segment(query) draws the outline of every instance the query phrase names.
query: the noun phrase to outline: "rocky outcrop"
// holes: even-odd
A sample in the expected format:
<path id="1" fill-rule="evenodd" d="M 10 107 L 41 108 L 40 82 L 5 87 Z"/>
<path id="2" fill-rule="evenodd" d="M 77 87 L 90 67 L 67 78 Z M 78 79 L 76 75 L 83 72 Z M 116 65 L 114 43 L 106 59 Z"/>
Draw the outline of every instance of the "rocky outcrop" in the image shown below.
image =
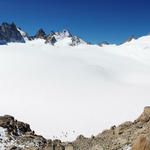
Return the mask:
<path id="1" fill-rule="evenodd" d="M 138 117 L 135 121 L 136 125 L 138 123 L 144 124 L 148 124 L 148 125 L 142 133 L 138 136 L 134 142 L 134 143 L 131 150 L 150 150 L 150 107 L 146 107 L 145 106 L 144 111 L 140 116 L 141 117 Z M 142 126 L 139 127 L 142 128 Z"/>
<path id="2" fill-rule="evenodd" d="M 104 45 L 108 45 L 110 44 L 106 41 L 96 44 L 101 47 L 106 46 Z"/>
<path id="3" fill-rule="evenodd" d="M 10 24 L 6 23 L 2 23 L 2 25 L 0 27 L 0 45 L 5 44 L 12 42 L 18 42 L 25 43 L 27 41 L 31 41 L 37 39 L 41 39 L 45 40 L 45 43 L 48 44 L 55 45 L 55 43 L 60 41 L 66 38 L 69 38 L 71 42 L 70 46 L 76 46 L 82 43 L 87 43 L 80 38 L 76 36 L 72 36 L 69 30 L 65 29 L 61 31 L 57 32 L 51 31 L 50 34 L 47 35 L 42 28 L 38 30 L 38 32 L 33 36 L 28 35 L 27 33 L 23 31 L 14 24 L 15 23 Z"/>
<path id="4" fill-rule="evenodd" d="M 139 118 L 134 121 L 137 122 L 146 122 L 150 120 L 150 107 L 149 106 L 144 108 L 144 112 L 141 114 Z"/>
<path id="5" fill-rule="evenodd" d="M 71 42 L 70 46 L 76 46 L 81 44 L 85 44 L 86 42 L 82 40 L 82 39 L 77 36 L 72 36 L 70 32 L 68 31 L 70 30 L 63 30 L 59 32 L 57 32 L 51 31 L 49 35 L 47 37 L 45 43 L 48 44 L 54 45 L 55 43 L 60 41 L 66 38 L 70 38 Z"/>
<path id="6" fill-rule="evenodd" d="M 69 30 L 65 29 L 64 30 L 57 32 L 56 31 L 54 37 L 55 37 L 57 41 L 63 39 L 67 37 L 72 37 L 72 36 Z"/>
<path id="7" fill-rule="evenodd" d="M 0 149 L 3 150 L 150 150 L 150 107 L 145 107 L 143 113 L 133 122 L 128 121 L 117 126 L 113 126 L 109 129 L 104 131 L 96 136 L 91 136 L 91 138 L 87 138 L 82 135 L 78 136 L 76 140 L 72 142 L 62 142 L 59 140 L 48 140 L 44 138 L 41 136 L 37 135 L 31 130 L 29 125 L 25 123 L 15 120 L 14 117 L 8 115 L 2 116 L 0 118 Z"/>
<path id="8" fill-rule="evenodd" d="M 15 121 L 14 117 L 7 115 L 3 116 L 0 116 L 0 150 L 73 150 L 73 148 L 71 144 L 67 143 L 63 143 L 59 140 L 53 140 L 55 141 L 45 139 L 45 138 L 39 135 L 37 135 L 31 130 L 30 125 L 16 120 Z"/>
<path id="9" fill-rule="evenodd" d="M 66 38 L 71 38 L 72 36 L 70 32 L 68 31 L 70 30 L 63 30 L 59 32 L 57 32 L 51 31 L 49 35 L 47 37 L 45 43 L 48 44 L 54 45 L 55 43 L 60 41 Z"/>
<path id="10" fill-rule="evenodd" d="M 7 115 L 4 116 L 1 116 L 0 119 L 0 127 L 2 127 L 6 129 L 7 129 L 7 130 L 9 134 L 17 136 L 22 135 L 28 134 L 29 135 L 34 135 L 34 133 L 32 130 L 31 132 L 30 125 L 16 120 L 15 121 L 14 117 Z"/>
<path id="11" fill-rule="evenodd" d="M 85 44 L 85 43 L 82 39 L 77 36 L 73 36 L 71 39 L 71 44 L 69 45 L 74 46 L 76 46 L 81 44 Z"/>
<path id="12" fill-rule="evenodd" d="M 133 122 L 128 121 L 118 126 L 112 126 L 109 130 L 105 130 L 101 133 L 96 136 L 92 136 L 91 138 L 86 138 L 83 136 L 82 135 L 77 138 L 73 143 L 74 150 L 117 150 L 130 150 L 132 146 L 132 149 L 133 150 L 150 150 L 148 149 L 140 149 L 143 145 L 147 145 L 145 146 L 148 147 L 150 139 L 149 136 L 150 135 L 149 132 L 147 134 L 147 130 L 148 132 L 150 128 L 150 107 L 145 107 L 144 111 L 140 117 Z M 145 139 L 144 143 L 143 140 L 143 139 Z M 142 134 L 145 133 L 146 132 L 146 134 Z M 141 146 L 141 147 L 139 146 L 140 144 Z M 138 139 L 136 138 L 139 137 Z"/>
<path id="13" fill-rule="evenodd" d="M 25 42 L 24 39 L 21 34 L 18 30 L 15 24 L 14 23 L 10 24 L 4 22 L 0 27 L 0 44 L 6 44 L 10 42 L 19 42 L 23 43 Z"/>
<path id="14" fill-rule="evenodd" d="M 127 39 L 129 40 L 125 40 L 120 44 L 122 44 L 132 41 L 134 38 L 135 40 L 134 35 L 132 35 Z"/>
<path id="15" fill-rule="evenodd" d="M 51 31 L 49 35 L 47 37 L 45 43 L 47 44 L 48 43 L 52 45 L 54 45 L 57 41 L 55 37 L 55 32 L 53 31 Z"/>
<path id="16" fill-rule="evenodd" d="M 140 134 L 136 140 L 135 141 L 133 145 L 131 150 L 150 150 L 150 132 L 144 134 Z"/>

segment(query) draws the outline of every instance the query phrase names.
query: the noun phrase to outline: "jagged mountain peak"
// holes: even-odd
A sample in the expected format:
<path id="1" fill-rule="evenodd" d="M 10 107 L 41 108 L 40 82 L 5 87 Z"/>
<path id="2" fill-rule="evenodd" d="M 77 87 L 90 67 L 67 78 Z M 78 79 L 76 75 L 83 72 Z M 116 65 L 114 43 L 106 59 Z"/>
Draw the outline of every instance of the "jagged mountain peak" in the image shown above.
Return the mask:
<path id="1" fill-rule="evenodd" d="M 70 42 L 67 43 L 71 46 L 76 46 L 80 44 L 86 44 L 86 42 L 82 40 L 82 39 L 77 36 L 72 36 L 72 35 L 68 29 L 65 29 L 58 32 L 55 32 L 52 30 L 49 35 L 47 35 L 45 43 L 47 44 L 48 43 L 54 45 L 56 44 L 54 43 L 57 43 L 65 39 L 70 39 Z"/>
<path id="2" fill-rule="evenodd" d="M 46 33 L 45 32 L 41 27 L 36 34 L 35 37 L 36 38 L 40 38 L 44 39 L 46 37 Z"/>
<path id="3" fill-rule="evenodd" d="M 55 33 L 57 34 L 68 37 L 72 37 L 72 36 L 69 30 L 68 29 L 64 29 L 58 32 Z"/>
<path id="4" fill-rule="evenodd" d="M 13 30 L 17 29 L 16 25 L 14 23 L 10 24 L 6 23 L 8 22 L 3 22 L 1 25 L 1 29 L 3 32 L 7 32 L 8 29 L 13 29 Z"/>
<path id="5" fill-rule="evenodd" d="M 54 44 L 58 42 L 59 42 L 65 39 L 70 39 L 70 44 L 69 42 L 68 45 L 73 46 L 75 46 L 80 44 L 87 43 L 81 39 L 77 36 L 72 36 L 72 35 L 68 29 L 64 29 L 58 32 L 54 32 L 53 30 L 47 35 L 43 29 L 41 27 L 34 36 L 29 36 L 26 32 L 22 31 L 19 27 L 16 26 L 14 22 L 12 24 L 6 23 L 8 22 L 3 22 L 1 26 L 0 27 L 0 44 L 6 44 L 10 42 L 21 42 L 23 43 L 29 40 L 29 41 L 37 39 L 44 39 L 46 44 L 56 45 Z"/>
<path id="6" fill-rule="evenodd" d="M 6 22 L 3 22 L 0 27 L 0 44 L 5 44 L 11 42 L 19 42 L 23 43 L 25 42 L 24 39 L 21 34 L 18 30 L 16 25 L 14 23 L 10 24 Z"/>
<path id="7" fill-rule="evenodd" d="M 129 40 L 125 40 L 120 44 L 123 44 L 131 41 L 136 38 L 133 36 L 135 35 L 130 35 L 128 39 Z"/>
<path id="8" fill-rule="evenodd" d="M 55 32 L 54 38 L 55 37 L 57 41 L 61 40 L 65 38 L 72 37 L 72 36 L 69 30 L 68 29 L 64 29 L 58 32 Z"/>
<path id="9" fill-rule="evenodd" d="M 55 35 L 55 33 L 52 29 L 52 31 L 50 31 L 49 36 L 51 36 Z"/>

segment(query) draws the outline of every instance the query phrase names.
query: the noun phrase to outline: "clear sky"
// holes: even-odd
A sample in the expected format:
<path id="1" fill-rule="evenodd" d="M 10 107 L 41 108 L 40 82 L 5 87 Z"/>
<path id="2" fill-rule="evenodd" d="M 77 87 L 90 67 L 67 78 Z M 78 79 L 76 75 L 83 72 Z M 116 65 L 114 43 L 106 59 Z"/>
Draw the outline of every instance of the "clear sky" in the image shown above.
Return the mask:
<path id="1" fill-rule="evenodd" d="M 105 41 L 118 44 L 124 40 L 128 38 L 129 35 L 133 34 L 137 37 L 144 35 L 150 32 L 150 0 L 0 0 L 0 17 L 1 23 L 5 21 L 10 23 L 13 21 L 23 30 L 27 32 L 32 35 L 34 35 L 38 29 L 42 27 L 47 34 L 51 30 L 58 31 L 62 29 L 69 29 L 73 35 L 77 35 L 81 37 L 85 40 L 94 43 Z"/>

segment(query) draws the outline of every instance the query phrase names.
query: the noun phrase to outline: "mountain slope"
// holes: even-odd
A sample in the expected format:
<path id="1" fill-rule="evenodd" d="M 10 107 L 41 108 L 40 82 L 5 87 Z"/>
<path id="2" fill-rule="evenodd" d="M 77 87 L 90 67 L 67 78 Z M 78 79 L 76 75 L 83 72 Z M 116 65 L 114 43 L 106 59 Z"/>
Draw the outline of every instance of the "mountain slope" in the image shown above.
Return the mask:
<path id="1" fill-rule="evenodd" d="M 38 39 L 26 41 L 26 43 L 8 43 L 8 45 L 0 45 L 0 94 L 1 106 L 0 114 L 9 114 L 15 116 L 19 119 L 29 123 L 37 133 L 49 138 L 55 138 L 57 137 L 65 141 L 75 139 L 77 135 L 82 134 L 89 137 L 92 134 L 96 134 L 104 128 L 108 128 L 113 124 L 118 124 L 126 120 L 133 120 L 138 115 L 140 111 L 145 105 L 149 105 L 150 73 L 150 36 L 145 36 L 119 46 L 113 45 L 109 45 L 102 47 L 91 45 L 82 44 L 75 47 L 71 47 L 66 43 L 70 41 L 70 39 L 66 38 L 62 40 L 54 46 L 45 43 L 45 39 Z"/>

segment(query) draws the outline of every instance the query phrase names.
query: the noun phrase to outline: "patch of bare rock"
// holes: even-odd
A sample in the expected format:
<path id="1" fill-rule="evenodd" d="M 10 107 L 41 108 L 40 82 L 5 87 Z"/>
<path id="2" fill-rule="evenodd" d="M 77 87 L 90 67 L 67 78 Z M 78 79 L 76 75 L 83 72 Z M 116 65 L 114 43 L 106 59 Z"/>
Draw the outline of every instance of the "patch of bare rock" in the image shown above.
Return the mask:
<path id="1" fill-rule="evenodd" d="M 143 113 L 133 122 L 128 121 L 118 126 L 113 126 L 109 129 L 104 131 L 96 136 L 92 136 L 91 138 L 87 138 L 82 135 L 78 136 L 76 140 L 72 142 L 62 142 L 59 140 L 48 140 L 41 136 L 35 134 L 35 132 L 31 130 L 29 125 L 25 123 L 15 120 L 14 117 L 8 115 L 0 117 L 0 150 L 150 150 L 150 107 L 145 107 Z"/>

